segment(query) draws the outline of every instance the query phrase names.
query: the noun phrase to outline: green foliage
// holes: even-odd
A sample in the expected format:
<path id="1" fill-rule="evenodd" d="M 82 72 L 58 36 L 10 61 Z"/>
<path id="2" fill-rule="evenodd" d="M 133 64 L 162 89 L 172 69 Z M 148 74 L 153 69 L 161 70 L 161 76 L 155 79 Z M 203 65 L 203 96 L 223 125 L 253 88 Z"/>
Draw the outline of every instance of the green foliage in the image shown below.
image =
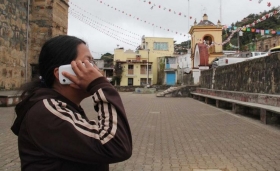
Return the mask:
<path id="1" fill-rule="evenodd" d="M 113 67 L 113 63 L 114 55 L 109 53 L 105 53 L 107 54 L 102 55 L 100 59 L 104 60 L 104 67 Z"/>
<path id="2" fill-rule="evenodd" d="M 174 53 L 179 54 L 183 53 L 187 53 L 188 50 L 186 49 L 189 49 L 191 46 L 191 40 L 186 40 L 188 41 L 185 41 L 180 44 L 175 44 L 174 49 Z"/>
<path id="3" fill-rule="evenodd" d="M 113 82 L 116 82 L 117 85 L 120 85 L 121 80 L 123 71 L 123 68 L 120 62 L 116 62 L 116 65 L 114 67 L 114 74 L 115 74 L 113 78 Z"/>

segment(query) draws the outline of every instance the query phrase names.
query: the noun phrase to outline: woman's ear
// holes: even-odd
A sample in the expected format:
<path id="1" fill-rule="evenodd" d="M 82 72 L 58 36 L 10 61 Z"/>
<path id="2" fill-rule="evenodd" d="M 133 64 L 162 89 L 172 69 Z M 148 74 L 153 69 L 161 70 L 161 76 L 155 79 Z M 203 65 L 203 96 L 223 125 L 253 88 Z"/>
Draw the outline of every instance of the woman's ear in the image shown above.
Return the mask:
<path id="1" fill-rule="evenodd" d="M 53 73 L 56 79 L 59 80 L 59 70 L 60 69 L 56 68 L 54 69 L 54 73 Z"/>

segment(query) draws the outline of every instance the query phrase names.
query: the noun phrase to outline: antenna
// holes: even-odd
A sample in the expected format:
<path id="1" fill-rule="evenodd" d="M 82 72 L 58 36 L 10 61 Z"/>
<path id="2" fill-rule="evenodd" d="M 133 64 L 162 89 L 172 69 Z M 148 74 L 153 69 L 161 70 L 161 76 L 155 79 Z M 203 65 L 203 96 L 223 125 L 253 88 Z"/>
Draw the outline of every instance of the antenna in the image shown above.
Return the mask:
<path id="1" fill-rule="evenodd" d="M 189 27 L 190 15 L 189 16 L 190 10 L 190 4 L 189 0 L 188 1 L 188 31 L 189 33 Z M 187 48 L 189 48 L 189 43 L 187 43 Z M 188 32 L 188 38 L 189 40 L 190 35 L 189 34 Z"/>
<path id="2" fill-rule="evenodd" d="M 222 0 L 220 0 L 220 21 L 222 24 Z"/>

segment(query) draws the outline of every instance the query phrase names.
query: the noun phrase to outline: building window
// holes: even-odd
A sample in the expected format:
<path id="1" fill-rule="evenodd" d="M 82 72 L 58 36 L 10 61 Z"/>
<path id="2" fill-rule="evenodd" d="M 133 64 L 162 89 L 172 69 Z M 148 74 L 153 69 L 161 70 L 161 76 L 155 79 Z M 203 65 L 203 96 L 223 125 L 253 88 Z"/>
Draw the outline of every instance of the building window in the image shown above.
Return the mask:
<path id="1" fill-rule="evenodd" d="M 34 78 L 37 76 L 38 78 L 39 72 L 39 65 L 37 64 L 31 64 L 31 69 L 32 71 L 31 75 L 33 79 Z"/>
<path id="2" fill-rule="evenodd" d="M 147 65 L 141 65 L 140 68 L 141 66 L 140 74 L 147 74 Z M 149 71 L 149 75 L 151 72 L 151 65 L 148 66 Z"/>
<path id="3" fill-rule="evenodd" d="M 141 65 L 140 75 L 141 74 L 147 74 L 147 70 L 146 67 L 147 69 L 146 65 Z"/>
<path id="4" fill-rule="evenodd" d="M 166 42 L 154 42 L 154 44 L 153 49 L 156 50 L 163 50 L 168 51 L 169 50 L 168 47 L 168 43 Z"/>
<path id="5" fill-rule="evenodd" d="M 167 58 L 166 60 L 166 64 L 176 64 L 176 58 Z M 182 62 L 182 57 L 181 60 Z"/>
<path id="6" fill-rule="evenodd" d="M 268 51 L 269 50 L 268 45 L 265 45 L 265 51 Z"/>
<path id="7" fill-rule="evenodd" d="M 128 73 L 129 75 L 133 75 L 134 73 L 133 68 L 135 67 L 132 65 L 128 65 Z"/>
<path id="8" fill-rule="evenodd" d="M 131 86 L 133 85 L 133 78 L 128 78 L 128 85 Z"/>

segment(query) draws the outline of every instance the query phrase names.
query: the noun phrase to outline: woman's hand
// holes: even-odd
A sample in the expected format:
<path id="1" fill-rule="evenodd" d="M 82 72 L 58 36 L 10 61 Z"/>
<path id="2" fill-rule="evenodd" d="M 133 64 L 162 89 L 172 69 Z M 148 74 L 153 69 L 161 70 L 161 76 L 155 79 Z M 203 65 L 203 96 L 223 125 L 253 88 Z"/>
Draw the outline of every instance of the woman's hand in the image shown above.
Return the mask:
<path id="1" fill-rule="evenodd" d="M 77 76 L 68 73 L 66 72 L 62 72 L 62 74 L 73 82 L 73 83 L 69 85 L 74 88 L 79 88 L 85 90 L 86 90 L 89 84 L 94 80 L 98 78 L 103 76 L 99 71 L 97 66 L 93 66 L 88 60 L 85 60 L 83 64 L 82 61 L 78 60 L 76 61 L 72 61 L 71 64 L 72 68 L 76 75 Z"/>

